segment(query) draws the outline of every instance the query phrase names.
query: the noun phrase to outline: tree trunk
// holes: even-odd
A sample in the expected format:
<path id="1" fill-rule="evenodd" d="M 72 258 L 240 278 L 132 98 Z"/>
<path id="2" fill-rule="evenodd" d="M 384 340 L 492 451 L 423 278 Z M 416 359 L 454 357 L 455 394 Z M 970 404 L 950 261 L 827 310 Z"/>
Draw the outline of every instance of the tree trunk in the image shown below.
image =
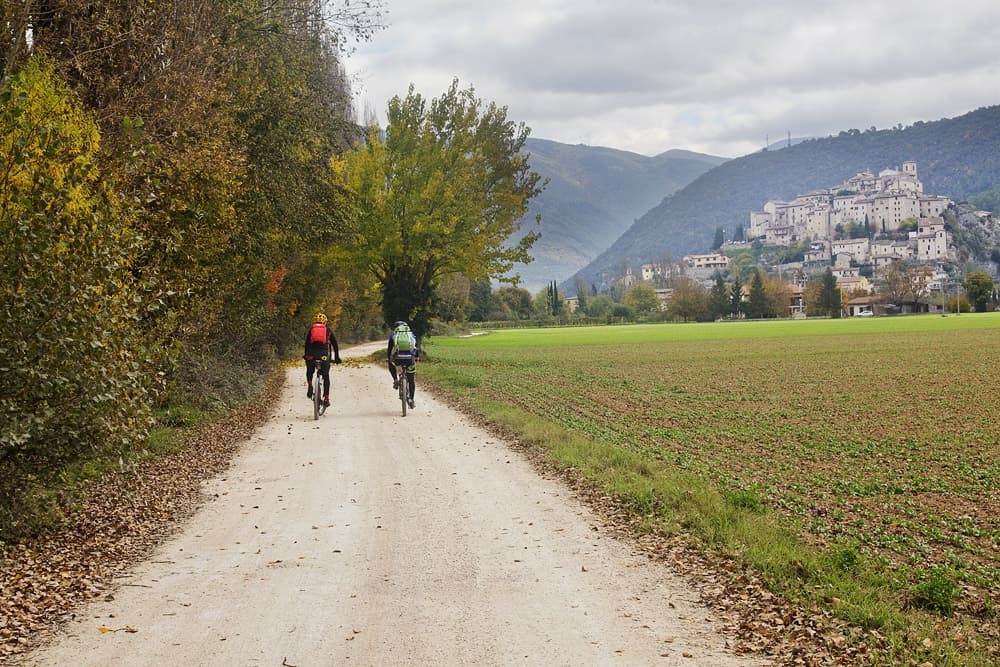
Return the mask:
<path id="1" fill-rule="evenodd" d="M 406 321 L 419 340 L 427 333 L 436 295 L 432 285 L 432 274 L 428 269 L 406 265 L 398 265 L 389 268 L 382 282 L 382 306 L 383 314 L 387 327 L 398 321 Z"/>

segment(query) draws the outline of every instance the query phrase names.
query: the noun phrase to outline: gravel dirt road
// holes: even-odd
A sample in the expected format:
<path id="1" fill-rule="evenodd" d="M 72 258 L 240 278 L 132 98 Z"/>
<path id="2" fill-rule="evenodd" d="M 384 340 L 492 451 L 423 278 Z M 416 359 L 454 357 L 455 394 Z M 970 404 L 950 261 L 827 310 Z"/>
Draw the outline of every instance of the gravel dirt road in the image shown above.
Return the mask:
<path id="1" fill-rule="evenodd" d="M 664 566 L 601 531 L 598 520 L 559 481 L 542 478 L 520 455 L 444 404 L 421 392 L 418 380 L 417 407 L 403 419 L 385 368 L 347 364 L 333 369 L 333 405 L 319 421 L 313 421 L 301 368 L 292 369 L 274 417 L 245 445 L 229 470 L 205 486 L 208 502 L 144 563 L 122 578 L 112 594 L 83 608 L 51 643 L 22 658 L 29 665 L 254 665 L 307 667 L 333 665 L 757 665 L 755 658 L 735 656 L 696 594 Z M 371 353 L 373 346 L 345 350 L 345 358 Z"/>

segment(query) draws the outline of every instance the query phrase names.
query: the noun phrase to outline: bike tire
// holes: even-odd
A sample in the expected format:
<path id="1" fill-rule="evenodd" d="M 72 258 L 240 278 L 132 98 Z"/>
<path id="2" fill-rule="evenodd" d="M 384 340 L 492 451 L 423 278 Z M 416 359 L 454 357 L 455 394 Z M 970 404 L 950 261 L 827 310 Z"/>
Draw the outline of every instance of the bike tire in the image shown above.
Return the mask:
<path id="1" fill-rule="evenodd" d="M 401 403 L 402 416 L 405 417 L 407 413 L 408 386 L 407 385 L 408 379 L 404 367 L 398 367 L 399 371 L 399 391 Z"/>
<path id="2" fill-rule="evenodd" d="M 322 378 L 320 373 L 319 364 L 317 364 L 316 372 L 314 376 L 313 398 L 314 410 L 314 420 L 318 420 L 322 412 Z"/>

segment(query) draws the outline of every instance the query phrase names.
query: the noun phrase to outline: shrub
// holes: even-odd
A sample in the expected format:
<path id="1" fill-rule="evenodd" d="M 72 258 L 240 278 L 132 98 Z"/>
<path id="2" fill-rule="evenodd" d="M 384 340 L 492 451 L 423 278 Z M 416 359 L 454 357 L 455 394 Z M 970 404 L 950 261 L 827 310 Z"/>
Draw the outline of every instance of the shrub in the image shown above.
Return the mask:
<path id="1" fill-rule="evenodd" d="M 36 56 L 0 90 L 0 147 L 5 175 L 0 184 L 0 355 L 0 541 L 30 522 L 31 506 L 48 515 L 51 503 L 28 500 L 60 466 L 85 454 L 113 453 L 142 439 L 149 425 L 143 387 L 146 377 L 130 343 L 135 315 L 131 292 L 130 253 L 134 245 L 125 216 L 99 178 L 95 163 L 99 138 L 96 124 L 84 113 L 71 93 L 56 79 L 50 64 Z"/>
<path id="2" fill-rule="evenodd" d="M 847 545 L 833 547 L 829 553 L 829 559 L 834 568 L 842 572 L 848 573 L 855 572 L 861 564 L 863 559 L 862 556 L 855 547 Z"/>
<path id="3" fill-rule="evenodd" d="M 949 617 L 954 611 L 954 604 L 959 592 L 959 587 L 945 567 L 934 567 L 922 581 L 915 586 L 913 600 L 918 607 L 939 613 Z"/>

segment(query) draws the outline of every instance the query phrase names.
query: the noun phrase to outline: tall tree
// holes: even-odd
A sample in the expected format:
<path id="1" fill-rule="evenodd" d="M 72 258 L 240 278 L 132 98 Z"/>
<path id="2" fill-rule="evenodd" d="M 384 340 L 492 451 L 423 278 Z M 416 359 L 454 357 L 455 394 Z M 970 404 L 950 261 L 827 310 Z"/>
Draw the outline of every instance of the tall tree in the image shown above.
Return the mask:
<path id="1" fill-rule="evenodd" d="M 529 130 L 506 119 L 507 108 L 483 103 L 470 88 L 461 90 L 456 79 L 444 94 L 428 103 L 411 85 L 406 97 L 390 99 L 384 135 L 374 127 L 363 144 L 332 161 L 334 181 L 341 189 L 333 205 L 351 207 L 352 214 L 348 220 L 350 245 L 343 258 L 369 271 L 379 283 L 385 320 L 406 319 L 419 337 L 427 332 L 436 289 L 441 275 L 460 271 L 472 279 L 504 276 L 516 262 L 530 262 L 529 250 L 538 235 L 530 231 L 514 247 L 505 244 L 527 210 L 527 202 L 539 193 L 539 176 L 529 169 L 527 158 L 522 152 Z"/>
<path id="2" fill-rule="evenodd" d="M 248 334 L 239 337 L 242 346 L 254 352 L 263 345 L 282 347 L 290 331 L 298 332 L 303 319 L 318 309 L 327 311 L 342 332 L 344 326 L 366 328 L 363 321 L 337 321 L 337 312 L 370 310 L 365 293 L 371 289 L 371 279 L 342 270 L 328 256 L 331 247 L 343 240 L 341 210 L 329 206 L 332 190 L 327 174 L 330 157 L 346 149 L 359 134 L 354 125 L 350 90 L 338 59 L 337 44 L 343 37 L 324 17 L 323 8 L 313 0 L 303 0 L 275 5 L 258 0 L 239 0 L 227 37 L 232 58 L 240 64 L 231 71 L 230 90 L 246 165 L 234 208 L 241 224 L 227 248 L 226 266 L 230 276 L 221 282 L 226 298 L 225 318 L 230 326 Z M 285 276 L 270 294 L 265 287 L 276 272 Z"/>
<path id="3" fill-rule="evenodd" d="M 442 277 L 439 289 L 438 310 L 437 317 L 446 322 L 463 322 L 467 319 L 469 311 L 471 310 L 470 293 L 471 284 L 467 277 L 461 274 L 453 273 Z M 529 295 L 529 307 L 530 305 L 530 293 Z"/>
<path id="4" fill-rule="evenodd" d="M 879 291 L 887 301 L 900 309 L 905 305 L 917 303 L 927 295 L 929 280 L 929 271 L 928 267 L 904 260 L 898 260 L 889 263 L 880 269 L 875 276 Z"/>
<path id="5" fill-rule="evenodd" d="M 966 277 L 962 284 L 968 297 L 973 303 L 974 307 L 977 312 L 983 312 L 987 310 L 987 304 L 993 294 L 994 284 L 993 278 L 987 273 L 983 271 L 972 271 Z"/>
<path id="6" fill-rule="evenodd" d="M 769 304 L 765 293 L 762 273 L 756 269 L 750 282 L 749 295 L 745 310 L 747 317 L 753 319 L 765 317 L 769 315 Z"/>
<path id="7" fill-rule="evenodd" d="M 742 292 L 743 286 L 739 274 L 737 273 L 733 275 L 733 283 L 730 289 L 730 312 L 734 318 L 739 319 L 745 314 L 745 305 L 743 301 L 743 296 Z"/>
<path id="8" fill-rule="evenodd" d="M 623 297 L 622 301 L 635 315 L 646 316 L 655 313 L 660 310 L 660 302 L 655 290 L 652 286 L 640 282 L 628 288 Z"/>
<path id="9" fill-rule="evenodd" d="M 730 312 L 730 293 L 724 281 L 722 273 L 717 271 L 714 277 L 714 282 L 709 295 L 708 309 L 710 314 L 713 319 L 718 319 L 723 317 Z"/>
<path id="10" fill-rule="evenodd" d="M 716 228 L 713 243 L 711 247 L 712 250 L 717 250 L 722 247 L 725 241 L 725 235 L 724 228 L 720 226 Z"/>
<path id="11" fill-rule="evenodd" d="M 820 313 L 835 318 L 839 318 L 841 313 L 842 306 L 841 301 L 841 291 L 837 283 L 836 278 L 832 273 L 831 269 L 827 268 L 821 278 L 818 307 Z"/>
<path id="12" fill-rule="evenodd" d="M 470 297 L 471 307 L 469 315 L 470 320 L 476 322 L 482 322 L 489 319 L 491 310 L 492 290 L 491 284 L 489 278 L 481 278 L 481 279 L 473 281 L 470 287 Z"/>
<path id="13" fill-rule="evenodd" d="M 786 317 L 790 315 L 791 295 L 791 289 L 788 283 L 777 277 L 768 276 L 767 274 L 762 274 L 763 286 L 767 305 L 764 312 L 764 317 Z"/>
<path id="14" fill-rule="evenodd" d="M 563 300 L 561 295 L 560 295 L 556 281 L 551 281 L 548 287 L 547 293 L 548 299 L 548 313 L 557 317 L 563 313 Z"/>
<path id="15" fill-rule="evenodd" d="M 506 311 L 510 313 L 512 319 L 528 319 L 532 316 L 533 302 L 533 298 L 530 292 L 524 288 L 509 286 L 503 286 L 496 291 L 495 295 L 504 306 Z"/>
<path id="16" fill-rule="evenodd" d="M 585 281 L 579 275 L 575 280 L 575 285 L 577 300 L 577 310 L 581 313 L 585 313 L 589 299 L 592 293 L 591 288 L 587 286 Z"/>
<path id="17" fill-rule="evenodd" d="M 681 319 L 686 322 L 692 320 L 704 320 L 708 318 L 710 310 L 709 301 L 709 292 L 699 283 L 690 277 L 682 276 L 675 278 L 673 292 L 668 305 L 668 310 L 671 316 Z"/>

